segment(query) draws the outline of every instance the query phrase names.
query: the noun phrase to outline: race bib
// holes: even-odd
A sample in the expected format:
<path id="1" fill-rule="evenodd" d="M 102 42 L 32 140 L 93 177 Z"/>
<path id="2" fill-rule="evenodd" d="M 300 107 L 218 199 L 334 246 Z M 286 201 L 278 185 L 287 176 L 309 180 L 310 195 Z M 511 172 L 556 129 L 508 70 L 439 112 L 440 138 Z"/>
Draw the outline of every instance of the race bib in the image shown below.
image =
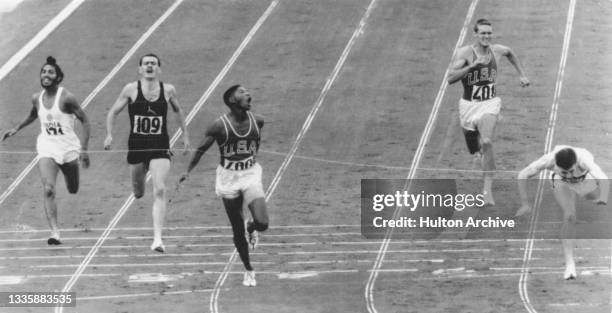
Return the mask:
<path id="1" fill-rule="evenodd" d="M 61 125 L 59 122 L 47 122 L 45 123 L 44 124 L 44 130 L 45 128 L 47 134 L 51 136 L 64 135 Z"/>
<path id="2" fill-rule="evenodd" d="M 495 85 L 493 84 L 486 84 L 488 85 L 474 86 L 473 85 L 472 92 L 472 100 L 479 101 L 483 101 L 488 100 L 495 97 Z"/>
<path id="3" fill-rule="evenodd" d="M 248 158 L 243 160 L 231 160 L 223 159 L 223 163 L 222 165 L 225 169 L 238 171 L 243 170 L 245 170 L 252 167 L 255 163 L 255 158 L 252 156 Z"/>
<path id="4" fill-rule="evenodd" d="M 146 116 L 134 115 L 133 132 L 134 134 L 147 135 L 160 135 L 162 132 L 163 120 L 161 116 Z"/>

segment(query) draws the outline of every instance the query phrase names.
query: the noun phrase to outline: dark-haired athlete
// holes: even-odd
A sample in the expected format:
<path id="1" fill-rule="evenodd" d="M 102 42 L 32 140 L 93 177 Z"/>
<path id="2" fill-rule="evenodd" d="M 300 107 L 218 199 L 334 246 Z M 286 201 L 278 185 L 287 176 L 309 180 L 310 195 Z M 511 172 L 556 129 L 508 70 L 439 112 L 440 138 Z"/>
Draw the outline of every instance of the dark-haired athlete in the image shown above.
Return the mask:
<path id="1" fill-rule="evenodd" d="M 133 191 L 135 198 L 141 198 L 144 194 L 147 169 L 151 172 L 153 184 L 154 201 L 152 210 L 154 234 L 154 239 L 150 249 L 162 253 L 166 250 L 162 241 L 162 229 L 165 216 L 167 199 L 166 190 L 166 180 L 169 173 L 171 153 L 167 128 L 167 112 L 169 106 L 176 114 L 180 127 L 183 132 L 183 137 L 185 152 L 187 152 L 190 146 L 189 138 L 185 124 L 185 118 L 178 101 L 175 87 L 170 84 L 163 83 L 157 78 L 161 71 L 161 60 L 154 54 L 146 54 L 139 60 L 139 72 L 141 77 L 138 81 L 129 83 L 124 87 L 115 103 L 107 114 L 107 136 L 104 143 L 104 149 L 109 150 L 112 142 L 112 132 L 114 121 L 117 115 L 127 106 L 130 120 L 130 133 L 128 141 L 128 150 L 127 160 L 130 165 L 132 178 Z"/>
<path id="2" fill-rule="evenodd" d="M 197 164 L 205 152 L 216 142 L 219 146 L 221 159 L 216 171 L 216 194 L 221 197 L 232 227 L 234 244 L 246 269 L 243 279 L 243 286 L 256 286 L 255 273 L 249 259 L 249 242 L 254 249 L 257 243 L 257 232 L 266 230 L 269 224 L 262 182 L 262 168 L 256 161 L 256 157 L 259 147 L 261 135 L 261 129 L 264 124 L 263 118 L 249 112 L 251 108 L 251 96 L 246 88 L 235 84 L 224 93 L 223 99 L 231 112 L 220 117 L 211 125 L 207 128 L 204 138 L 193 155 L 186 171 L 179 179 L 179 183 L 187 179 L 189 173 Z M 253 219 L 245 224 L 249 239 L 245 239 L 245 226 L 243 214 L 243 205 L 247 205 Z"/>
<path id="3" fill-rule="evenodd" d="M 37 139 L 37 150 L 39 158 L 39 167 L 44 193 L 44 206 L 48 222 L 51 229 L 51 235 L 47 242 L 50 245 L 61 245 L 60 232 L 57 223 L 56 184 L 57 175 L 60 170 L 63 174 L 68 192 L 75 195 L 79 188 L 79 159 L 85 169 L 90 165 L 89 157 L 87 153 L 90 130 L 89 120 L 80 106 L 74 95 L 64 88 L 59 86 L 64 77 L 64 73 L 53 57 L 49 56 L 40 71 L 40 82 L 43 90 L 32 95 L 32 110 L 18 126 L 4 133 L 2 140 L 9 138 L 38 118 L 41 124 L 41 132 Z M 82 123 L 83 133 L 80 140 L 74 129 L 76 118 Z"/>
<path id="4" fill-rule="evenodd" d="M 484 172 L 484 182 L 483 193 L 487 204 L 495 204 L 491 190 L 495 166 L 492 140 L 501 107 L 501 99 L 496 95 L 497 71 L 500 57 L 504 55 L 520 74 L 520 84 L 524 87 L 529 85 L 530 83 L 523 70 L 517 57 L 510 48 L 499 44 L 492 44 L 492 25 L 487 19 L 479 19 L 474 26 L 475 43 L 459 48 L 452 62 L 447 80 L 450 85 L 458 81 L 462 82 L 464 92 L 459 104 L 460 123 L 464 133 L 469 152 L 481 158 L 481 165 Z"/>
<path id="5" fill-rule="evenodd" d="M 604 205 L 608 202 L 609 184 L 607 176 L 595 162 L 592 154 L 585 149 L 561 145 L 555 147 L 552 152 L 546 154 L 530 164 L 518 174 L 518 186 L 522 205 L 515 215 L 520 216 L 531 211 L 532 207 L 528 199 L 527 192 L 526 179 L 533 177 L 543 170 L 552 170 L 552 185 L 555 198 L 563 214 L 563 223 L 561 231 L 566 267 L 564 274 L 565 279 L 576 279 L 576 274 L 573 251 L 576 217 L 576 197 L 582 197 L 589 200 L 593 200 L 597 205 Z"/>

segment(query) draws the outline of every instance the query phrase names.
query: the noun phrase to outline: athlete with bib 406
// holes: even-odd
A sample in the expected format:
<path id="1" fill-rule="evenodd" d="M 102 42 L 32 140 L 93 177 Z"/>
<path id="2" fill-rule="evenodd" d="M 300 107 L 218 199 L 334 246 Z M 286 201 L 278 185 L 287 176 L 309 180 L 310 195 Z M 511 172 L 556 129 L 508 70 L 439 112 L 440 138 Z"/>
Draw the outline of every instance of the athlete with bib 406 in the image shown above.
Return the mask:
<path id="1" fill-rule="evenodd" d="M 517 57 L 509 47 L 491 43 L 492 35 L 492 25 L 487 19 L 479 19 L 474 26 L 474 36 L 476 40 L 474 44 L 459 48 L 452 62 L 447 80 L 450 85 L 461 80 L 463 87 L 463 95 L 459 103 L 459 115 L 469 152 L 480 158 L 482 169 L 484 173 L 484 184 L 483 193 L 486 204 L 495 205 L 491 190 L 495 166 L 492 140 L 501 107 L 501 100 L 497 95 L 496 87 L 499 61 L 501 56 L 505 56 L 517 71 L 520 77 L 520 86 L 525 87 L 530 84 Z"/>
<path id="2" fill-rule="evenodd" d="M 268 216 L 262 182 L 262 167 L 257 163 L 256 158 L 260 143 L 261 129 L 264 124 L 263 118 L 250 112 L 251 106 L 251 96 L 247 89 L 239 85 L 234 85 L 224 93 L 223 99 L 231 112 L 223 115 L 207 128 L 202 141 L 193 155 L 186 171 L 179 179 L 179 184 L 188 178 L 190 172 L 198 163 L 204 153 L 217 141 L 220 151 L 220 162 L 217 168 L 215 189 L 217 196 L 221 197 L 232 227 L 234 244 L 246 269 L 243 280 L 243 286 L 256 286 L 255 273 L 249 259 L 249 243 L 253 249 L 257 243 L 257 232 L 264 231 L 268 228 Z M 245 224 L 243 214 L 243 208 L 246 204 L 253 218 Z M 248 238 L 248 242 L 245 236 L 245 227 Z"/>

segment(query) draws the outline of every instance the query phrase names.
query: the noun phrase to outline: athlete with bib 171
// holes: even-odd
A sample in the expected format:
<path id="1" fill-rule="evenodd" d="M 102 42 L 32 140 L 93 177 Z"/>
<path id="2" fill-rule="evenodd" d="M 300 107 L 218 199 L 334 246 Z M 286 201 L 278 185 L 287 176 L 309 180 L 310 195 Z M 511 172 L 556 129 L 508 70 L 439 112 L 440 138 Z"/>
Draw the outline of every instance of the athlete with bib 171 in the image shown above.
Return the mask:
<path id="1" fill-rule="evenodd" d="M 75 195 L 78 191 L 80 178 L 79 169 L 79 162 L 85 168 L 89 167 L 89 157 L 87 153 L 90 130 L 90 124 L 88 119 L 74 95 L 66 89 L 59 86 L 64 77 L 64 73 L 53 57 L 49 56 L 40 71 L 40 82 L 43 89 L 32 96 L 32 107 L 29 113 L 18 126 L 8 131 L 3 135 L 2 140 L 9 138 L 38 118 L 41 126 L 41 131 L 37 139 L 36 147 L 39 159 L 38 163 L 44 192 L 44 206 L 48 222 L 51 229 L 51 236 L 46 242 L 50 245 L 61 245 L 60 234 L 57 219 L 56 186 L 56 180 L 59 170 L 63 173 L 68 192 Z M 83 131 L 80 139 L 75 130 L 75 118 L 81 122 Z"/>
<path id="2" fill-rule="evenodd" d="M 480 158 L 482 169 L 484 173 L 484 182 L 483 193 L 486 204 L 495 205 L 491 190 L 495 166 L 492 140 L 501 107 L 501 100 L 497 95 L 496 87 L 499 59 L 504 55 L 517 71 L 520 77 L 520 85 L 526 88 L 530 83 L 517 57 L 509 47 L 491 43 L 493 31 L 491 23 L 485 19 L 480 19 L 475 23 L 474 30 L 475 43 L 459 48 L 452 62 L 447 80 L 450 85 L 461 80 L 463 87 L 463 95 L 459 103 L 459 113 L 460 121 L 465 137 L 469 152 Z"/>

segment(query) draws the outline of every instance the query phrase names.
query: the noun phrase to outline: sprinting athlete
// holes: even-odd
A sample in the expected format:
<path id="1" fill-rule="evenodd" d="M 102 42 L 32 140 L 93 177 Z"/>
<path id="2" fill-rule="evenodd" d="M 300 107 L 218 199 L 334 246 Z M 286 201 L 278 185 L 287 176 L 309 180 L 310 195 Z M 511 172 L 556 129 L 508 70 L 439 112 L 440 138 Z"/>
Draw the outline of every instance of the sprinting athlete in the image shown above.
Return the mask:
<path id="1" fill-rule="evenodd" d="M 563 214 L 563 223 L 561 231 L 563 248 L 566 266 L 564 274 L 564 279 L 576 279 L 576 272 L 573 252 L 576 217 L 576 198 L 581 197 L 593 201 L 599 205 L 604 205 L 608 202 L 609 184 L 607 176 L 595 162 L 592 154 L 585 149 L 562 145 L 554 147 L 552 152 L 546 154 L 530 164 L 518 174 L 518 186 L 522 205 L 515 215 L 519 216 L 531 212 L 532 208 L 527 195 L 526 179 L 531 178 L 538 174 L 543 170 L 553 171 L 551 179 L 554 196 Z"/>
<path id="2" fill-rule="evenodd" d="M 75 195 L 78 191 L 80 179 L 79 168 L 79 159 L 85 169 L 91 164 L 87 153 L 90 134 L 90 125 L 87 117 L 74 95 L 64 88 L 59 86 L 64 77 L 64 73 L 53 57 L 49 56 L 40 71 L 40 82 L 43 90 L 32 95 L 32 110 L 18 126 L 6 132 L 1 139 L 4 140 L 14 135 L 20 130 L 39 118 L 41 126 L 41 132 L 38 137 L 36 147 L 39 158 L 39 167 L 44 193 L 44 206 L 46 215 L 51 231 L 51 235 L 47 241 L 48 245 L 58 245 L 62 243 L 60 239 L 60 232 L 57 221 L 56 184 L 57 175 L 60 170 L 63 174 L 68 192 Z M 83 133 L 80 139 L 75 131 L 75 119 L 81 121 Z"/>
<path id="3" fill-rule="evenodd" d="M 153 184 L 154 201 L 152 209 L 154 236 L 150 249 L 162 253 L 166 250 L 162 240 L 162 230 L 165 217 L 167 198 L 166 180 L 169 173 L 171 156 L 169 138 L 167 128 L 167 114 L 169 106 L 176 114 L 180 127 L 183 132 L 183 137 L 185 152 L 190 148 L 189 136 L 185 124 L 185 118 L 177 98 L 177 92 L 173 85 L 161 82 L 158 77 L 161 72 L 161 62 L 158 56 L 154 54 L 147 54 L 141 57 L 139 64 L 139 72 L 141 77 L 138 81 L 129 83 L 124 87 L 115 103 L 107 114 L 107 136 L 104 143 L 104 149 L 109 150 L 112 142 L 112 132 L 114 121 L 117 115 L 127 106 L 130 120 L 130 133 L 128 141 L 128 148 L 127 161 L 130 165 L 134 197 L 138 199 L 144 195 L 147 170 L 151 172 Z"/>
<path id="4" fill-rule="evenodd" d="M 530 84 L 517 57 L 510 48 L 499 44 L 492 44 L 492 25 L 487 19 L 480 19 L 475 23 L 474 30 L 475 43 L 460 48 L 454 58 L 447 78 L 449 85 L 461 80 L 463 88 L 463 95 L 459 102 L 459 108 L 460 122 L 465 136 L 468 149 L 471 154 L 477 154 L 480 159 L 482 168 L 484 172 L 484 180 L 483 193 L 486 203 L 494 206 L 495 202 L 491 191 L 495 166 L 492 140 L 501 107 L 501 100 L 497 95 L 496 87 L 499 61 L 502 56 L 506 57 L 520 75 L 520 84 L 524 87 Z"/>
<path id="5" fill-rule="evenodd" d="M 243 286 L 256 286 L 255 272 L 250 262 L 249 253 L 249 242 L 254 249 L 258 239 L 257 232 L 266 230 L 269 224 L 264 193 L 262 183 L 262 169 L 256 159 L 261 137 L 261 129 L 264 124 L 263 118 L 251 113 L 251 96 L 247 89 L 239 85 L 233 85 L 223 95 L 224 102 L 230 108 L 230 113 L 223 115 L 207 128 L 204 138 L 193 155 L 186 171 L 179 179 L 179 183 L 187 179 L 191 171 L 198 163 L 202 156 L 211 146 L 215 141 L 219 145 L 221 159 L 216 171 L 216 182 L 215 189 L 216 193 L 222 200 L 232 227 L 234 243 L 246 270 L 243 279 Z M 242 211 L 245 204 L 248 208 L 253 219 L 245 223 Z M 245 237 L 245 228 L 248 235 L 248 241 Z"/>

